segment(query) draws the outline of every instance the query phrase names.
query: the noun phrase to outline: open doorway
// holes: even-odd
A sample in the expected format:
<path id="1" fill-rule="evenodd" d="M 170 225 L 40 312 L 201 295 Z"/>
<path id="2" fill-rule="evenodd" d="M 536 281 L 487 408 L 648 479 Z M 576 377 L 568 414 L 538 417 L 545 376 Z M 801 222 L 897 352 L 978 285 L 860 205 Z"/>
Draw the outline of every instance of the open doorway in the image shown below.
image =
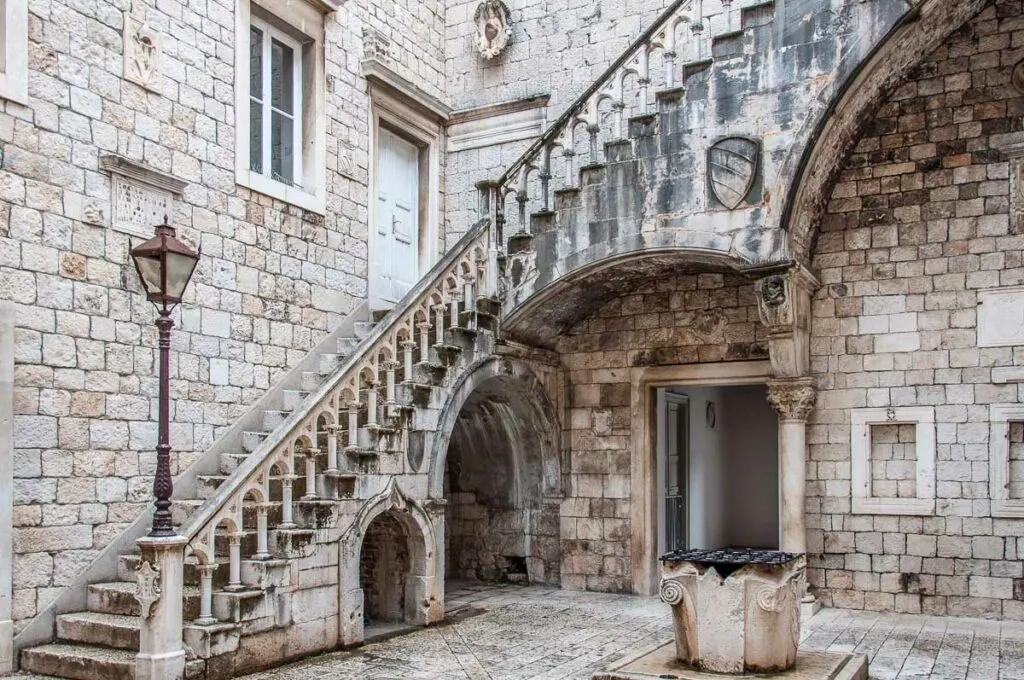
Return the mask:
<path id="1" fill-rule="evenodd" d="M 731 385 L 727 386 L 684 386 L 657 388 L 657 547 L 659 555 L 674 549 L 716 549 L 730 547 L 778 549 L 780 536 L 779 502 L 778 417 L 767 401 L 765 385 Z"/>

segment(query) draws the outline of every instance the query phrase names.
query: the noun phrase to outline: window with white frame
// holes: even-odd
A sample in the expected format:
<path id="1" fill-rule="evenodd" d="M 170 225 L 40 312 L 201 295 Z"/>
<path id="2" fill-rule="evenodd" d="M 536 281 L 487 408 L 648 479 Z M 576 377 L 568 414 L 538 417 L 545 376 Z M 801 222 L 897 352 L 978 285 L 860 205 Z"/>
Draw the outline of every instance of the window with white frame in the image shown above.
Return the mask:
<path id="1" fill-rule="evenodd" d="M 851 480 L 852 512 L 863 514 L 930 515 L 935 511 L 935 432 L 934 411 L 932 407 L 896 407 L 892 408 L 864 408 L 851 410 Z"/>
<path id="2" fill-rule="evenodd" d="M 26 0 L 0 0 L 0 97 L 21 103 L 27 103 L 28 68 L 27 51 L 28 12 Z"/>
<path id="3" fill-rule="evenodd" d="M 249 149 L 249 165 L 251 171 L 286 184 L 302 186 L 302 131 L 301 98 L 302 73 L 301 44 L 265 22 L 253 17 L 250 26 L 249 91 L 250 104 Z"/>
<path id="4" fill-rule="evenodd" d="M 990 408 L 990 487 L 991 512 L 994 517 L 1024 518 L 1024 405 L 1016 404 L 992 404 Z"/>
<path id="5" fill-rule="evenodd" d="M 320 1 L 277 3 L 267 0 L 238 0 L 237 25 L 238 37 L 236 69 L 236 176 L 238 183 L 253 190 L 322 214 L 326 201 L 324 174 L 326 153 L 325 139 L 324 12 L 330 9 Z"/>

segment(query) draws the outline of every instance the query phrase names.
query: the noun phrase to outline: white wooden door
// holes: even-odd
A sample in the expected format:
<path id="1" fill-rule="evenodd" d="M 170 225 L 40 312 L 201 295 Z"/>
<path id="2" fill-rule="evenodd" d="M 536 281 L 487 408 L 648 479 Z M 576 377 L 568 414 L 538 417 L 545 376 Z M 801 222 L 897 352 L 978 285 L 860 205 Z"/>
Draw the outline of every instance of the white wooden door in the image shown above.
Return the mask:
<path id="1" fill-rule="evenodd" d="M 418 171 L 419 150 L 416 146 L 381 127 L 378 134 L 376 191 L 375 236 L 371 277 L 371 297 L 376 307 L 391 307 L 405 295 L 419 278 L 418 252 L 419 248 L 418 201 L 419 190 Z"/>

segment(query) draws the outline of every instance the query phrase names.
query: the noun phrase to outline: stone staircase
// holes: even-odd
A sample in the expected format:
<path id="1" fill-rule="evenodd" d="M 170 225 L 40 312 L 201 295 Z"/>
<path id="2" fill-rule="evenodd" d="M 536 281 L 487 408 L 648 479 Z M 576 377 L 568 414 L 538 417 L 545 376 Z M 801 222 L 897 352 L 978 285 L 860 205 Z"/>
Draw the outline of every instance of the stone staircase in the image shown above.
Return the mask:
<path id="1" fill-rule="evenodd" d="M 488 246 L 488 223 L 477 224 L 392 313 L 352 324 L 353 336 L 337 338 L 335 347 L 321 348 L 292 389 L 282 390 L 278 401 L 261 411 L 260 428 L 239 432 L 237 448 L 221 451 L 216 469 L 195 476 L 194 493 L 173 500 L 172 516 L 179 533 L 190 540 L 184 559 L 184 588 L 181 594 L 186 677 L 214 679 L 267 666 L 258 653 L 244 650 L 246 639 L 293 627 L 292 599 L 304 588 L 303 575 L 311 565 L 324 581 L 324 553 L 336 560 L 347 531 L 343 519 L 357 518 L 368 499 L 381 492 L 382 479 L 421 467 L 427 437 L 437 428 L 437 414 L 457 376 L 492 352 L 499 311 L 498 301 L 487 294 L 496 279 Z M 138 553 L 119 554 L 116 581 L 89 583 L 86 609 L 55 616 L 55 642 L 22 649 L 19 662 L 23 671 L 80 680 L 134 679 L 143 623 L 137 592 Z M 310 652 L 305 650 L 274 657 L 275 662 Z M 334 551 L 317 552 L 320 545 L 334 545 Z"/>
<path id="2" fill-rule="evenodd" d="M 56 615 L 56 643 L 24 649 L 19 662 L 23 670 L 43 675 L 84 680 L 132 680 L 135 676 L 135 658 L 140 642 L 140 604 L 136 597 L 136 572 L 141 557 L 136 553 L 119 555 L 117 569 L 118 581 L 88 584 L 87 611 Z M 336 347 L 318 353 L 313 371 L 302 371 L 297 389 L 283 390 L 277 408 L 262 411 L 262 430 L 243 432 L 238 451 L 221 453 L 218 475 L 199 475 L 195 498 L 175 499 L 172 510 L 175 527 L 180 527 L 201 507 L 245 460 L 293 413 L 302 406 L 305 399 L 320 387 L 376 326 L 376 320 L 354 321 L 352 337 L 337 337 Z M 186 622 L 201 619 L 200 579 L 195 558 L 186 560 L 183 611 Z M 246 598 L 227 594 L 227 579 L 214 576 L 213 607 L 228 618 L 237 613 L 231 605 Z M 280 568 L 286 560 L 243 561 L 242 568 L 244 573 Z M 186 665 L 187 677 L 205 677 L 205 662 L 195 658 Z M 307 515 L 315 516 L 315 508 L 300 500 L 298 527 L 305 527 Z M 222 635 L 235 629 L 233 624 L 210 627 L 210 620 L 203 631 Z M 296 543 L 309 538 L 312 531 L 300 528 L 291 531 L 291 540 Z M 217 556 L 229 560 L 229 550 L 223 550 Z M 384 313 L 377 312 L 373 315 L 379 320 Z"/>

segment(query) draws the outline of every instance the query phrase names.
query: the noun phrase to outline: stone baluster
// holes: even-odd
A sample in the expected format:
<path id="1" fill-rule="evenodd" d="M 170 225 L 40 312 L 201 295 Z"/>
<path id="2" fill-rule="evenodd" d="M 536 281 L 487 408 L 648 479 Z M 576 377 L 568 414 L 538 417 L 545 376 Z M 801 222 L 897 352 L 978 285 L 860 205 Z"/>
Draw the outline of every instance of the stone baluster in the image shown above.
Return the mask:
<path id="1" fill-rule="evenodd" d="M 257 506 L 257 548 L 253 559 L 260 560 L 265 560 L 270 558 L 270 554 L 268 548 L 268 516 L 269 510 L 272 504 L 268 503 L 259 503 Z"/>
<path id="2" fill-rule="evenodd" d="M 316 490 L 316 458 L 320 450 L 314 447 L 310 447 L 303 450 L 305 461 L 305 476 L 306 492 L 301 499 L 305 501 L 314 500 L 318 498 Z"/>
<path id="3" fill-rule="evenodd" d="M 420 362 L 427 363 L 429 360 L 430 334 L 431 324 L 425 321 L 418 324 L 420 339 Z"/>
<path id="4" fill-rule="evenodd" d="M 445 327 L 444 323 L 445 309 L 445 304 L 440 304 L 435 306 L 434 305 L 435 317 L 435 344 L 442 345 L 444 344 L 444 335 Z"/>
<path id="5" fill-rule="evenodd" d="M 703 40 L 703 33 L 704 29 L 703 20 L 703 0 L 695 0 L 692 4 L 691 30 L 693 35 L 693 61 L 700 61 L 704 59 Z"/>
<path id="6" fill-rule="evenodd" d="M 565 179 L 567 187 L 574 187 L 576 184 L 576 179 L 574 167 L 574 162 L 575 150 L 572 145 L 572 136 L 571 133 L 568 137 L 568 146 L 563 147 L 564 151 L 563 156 L 565 160 L 565 171 L 566 177 Z"/>
<path id="7" fill-rule="evenodd" d="M 279 529 L 290 529 L 296 526 L 293 519 L 293 475 L 289 474 L 281 476 L 282 490 L 282 517 L 281 522 L 278 526 Z"/>
<path id="8" fill-rule="evenodd" d="M 457 327 L 459 324 L 460 302 L 462 297 L 456 287 L 453 290 L 449 292 L 450 302 L 449 300 L 450 309 L 449 313 L 450 323 L 452 327 Z"/>
<path id="9" fill-rule="evenodd" d="M 244 535 L 241 531 L 229 534 L 229 574 L 228 583 L 224 590 L 233 591 L 238 591 L 244 589 L 241 579 L 241 542 Z"/>
<path id="10" fill-rule="evenodd" d="M 392 404 L 396 402 L 396 371 L 400 365 L 397 361 L 388 361 L 383 364 L 385 372 L 385 400 L 387 404 Z"/>
<path id="11" fill-rule="evenodd" d="M 377 413 L 377 404 L 378 398 L 375 381 L 369 382 L 365 391 L 367 403 L 367 426 L 371 428 L 378 426 Z"/>
<path id="12" fill-rule="evenodd" d="M 354 448 L 358 447 L 358 433 L 359 427 L 358 418 L 360 406 L 360 402 L 356 401 L 351 401 L 348 406 L 348 446 Z"/>
<path id="13" fill-rule="evenodd" d="M 340 425 L 333 424 L 327 426 L 327 453 L 326 472 L 333 475 L 339 473 L 338 462 L 338 439 L 341 435 L 342 429 Z"/>
<path id="14" fill-rule="evenodd" d="M 476 284 L 477 276 L 471 273 L 467 273 L 463 275 L 463 299 L 465 303 L 465 307 L 468 311 L 472 309 L 472 303 L 475 299 L 475 293 L 474 289 Z"/>
<path id="15" fill-rule="evenodd" d="M 599 145 L 599 140 L 600 126 L 597 122 L 588 124 L 587 129 L 589 134 L 590 160 L 590 164 L 596 164 L 600 162 Z"/>
<path id="16" fill-rule="evenodd" d="M 722 7 L 726 25 L 725 31 L 730 34 L 733 30 L 732 4 L 733 0 L 721 0 Z"/>
<path id="17" fill-rule="evenodd" d="M 646 45 L 641 47 L 636 59 L 638 91 L 640 111 L 640 115 L 647 115 L 649 112 L 649 105 L 648 90 L 651 82 L 649 64 L 649 46 Z"/>
<path id="18" fill-rule="evenodd" d="M 194 623 L 200 625 L 208 625 L 218 622 L 213 616 L 212 609 L 213 583 L 215 571 L 219 565 L 215 563 L 208 563 L 195 566 L 199 576 L 200 594 L 200 608 L 199 617 Z"/>
<path id="19" fill-rule="evenodd" d="M 624 116 L 625 104 L 620 100 L 616 100 L 612 105 L 613 119 L 613 123 L 615 139 L 623 139 L 626 137 L 624 127 Z"/>
<path id="20" fill-rule="evenodd" d="M 404 369 L 404 382 L 411 382 L 413 377 L 414 353 L 416 346 L 416 342 L 409 340 L 402 342 Z"/>
<path id="21" fill-rule="evenodd" d="M 664 70 L 665 88 L 670 89 L 674 88 L 676 80 L 675 61 L 677 56 L 676 47 L 676 32 L 677 24 L 674 20 L 670 20 L 662 37 L 663 61 Z"/>

